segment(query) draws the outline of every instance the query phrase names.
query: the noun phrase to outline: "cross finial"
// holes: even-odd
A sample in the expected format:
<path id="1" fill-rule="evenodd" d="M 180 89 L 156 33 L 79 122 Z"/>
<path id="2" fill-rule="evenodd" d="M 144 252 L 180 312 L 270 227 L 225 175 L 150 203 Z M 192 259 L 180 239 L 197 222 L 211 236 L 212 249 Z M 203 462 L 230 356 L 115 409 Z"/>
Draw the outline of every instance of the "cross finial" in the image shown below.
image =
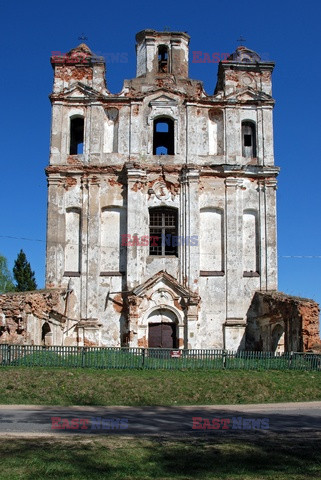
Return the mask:
<path id="1" fill-rule="evenodd" d="M 88 40 L 88 37 L 84 35 L 86 34 L 82 33 L 78 38 L 78 39 L 83 41 Z"/>
<path id="2" fill-rule="evenodd" d="M 238 42 L 240 46 L 243 45 L 244 45 L 246 39 L 241 35 L 240 34 L 240 38 L 236 41 Z"/>

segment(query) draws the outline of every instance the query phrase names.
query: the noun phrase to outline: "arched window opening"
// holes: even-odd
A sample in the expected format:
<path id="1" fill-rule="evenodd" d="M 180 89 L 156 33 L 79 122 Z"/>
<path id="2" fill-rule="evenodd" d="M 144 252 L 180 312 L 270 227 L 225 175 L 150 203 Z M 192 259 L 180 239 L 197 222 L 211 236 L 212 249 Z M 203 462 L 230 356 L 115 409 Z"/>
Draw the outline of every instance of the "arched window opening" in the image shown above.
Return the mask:
<path id="1" fill-rule="evenodd" d="M 162 45 L 158 47 L 158 69 L 159 73 L 167 73 L 169 69 L 168 68 L 168 47 L 164 45 Z"/>
<path id="2" fill-rule="evenodd" d="M 255 125 L 253 122 L 245 121 L 243 122 L 242 123 L 242 156 L 244 157 L 251 158 L 256 157 L 256 132 Z"/>
<path id="3" fill-rule="evenodd" d="M 100 266 L 101 274 L 105 274 L 109 272 L 121 272 L 126 270 L 126 247 L 123 242 L 123 237 L 126 236 L 127 228 L 127 221 L 125 209 L 119 206 L 107 206 L 102 208 L 101 212 L 100 239 Z"/>
<path id="4" fill-rule="evenodd" d="M 254 274 L 259 274 L 260 269 L 259 242 L 259 233 L 258 212 L 250 209 L 246 209 L 243 213 L 243 276 L 257 276 Z"/>
<path id="5" fill-rule="evenodd" d="M 65 276 L 72 274 L 79 273 L 81 265 L 81 210 L 77 207 L 70 207 L 66 210 L 65 223 Z"/>
<path id="6" fill-rule="evenodd" d="M 285 348 L 284 329 L 282 325 L 278 324 L 277 324 L 274 328 L 272 332 L 272 351 L 276 353 L 284 353 Z"/>
<path id="7" fill-rule="evenodd" d="M 156 207 L 149 210 L 150 228 L 150 255 L 164 256 L 169 255 L 178 256 L 178 217 L 177 210 L 173 208 Z"/>
<path id="8" fill-rule="evenodd" d="M 200 267 L 201 275 L 204 275 L 208 272 L 224 273 L 224 213 L 222 209 L 208 207 L 210 208 L 202 208 L 200 212 L 200 260 Z"/>
<path id="9" fill-rule="evenodd" d="M 70 155 L 78 155 L 83 153 L 84 133 L 84 118 L 80 117 L 75 117 L 77 118 L 72 118 L 70 121 Z"/>
<path id="10" fill-rule="evenodd" d="M 153 145 L 153 155 L 174 155 L 174 122 L 172 119 L 165 117 L 161 117 L 154 120 Z"/>
<path id="11" fill-rule="evenodd" d="M 42 334 L 41 338 L 43 346 L 44 345 L 46 345 L 46 336 L 51 333 L 51 331 L 50 326 L 48 322 L 45 322 L 42 327 Z"/>

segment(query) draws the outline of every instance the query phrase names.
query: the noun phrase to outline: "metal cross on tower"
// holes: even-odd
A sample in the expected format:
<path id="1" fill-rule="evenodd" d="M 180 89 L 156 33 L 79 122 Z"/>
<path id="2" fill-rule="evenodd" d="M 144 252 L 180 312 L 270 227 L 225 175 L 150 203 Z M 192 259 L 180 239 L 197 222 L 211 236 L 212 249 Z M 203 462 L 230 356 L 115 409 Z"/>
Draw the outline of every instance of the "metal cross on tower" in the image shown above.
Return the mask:
<path id="1" fill-rule="evenodd" d="M 83 41 L 88 40 L 88 37 L 84 35 L 86 34 L 82 33 L 78 38 L 78 39 Z"/>
<path id="2" fill-rule="evenodd" d="M 240 46 L 243 45 L 244 45 L 246 39 L 241 35 L 240 36 L 240 37 L 237 41 Z"/>

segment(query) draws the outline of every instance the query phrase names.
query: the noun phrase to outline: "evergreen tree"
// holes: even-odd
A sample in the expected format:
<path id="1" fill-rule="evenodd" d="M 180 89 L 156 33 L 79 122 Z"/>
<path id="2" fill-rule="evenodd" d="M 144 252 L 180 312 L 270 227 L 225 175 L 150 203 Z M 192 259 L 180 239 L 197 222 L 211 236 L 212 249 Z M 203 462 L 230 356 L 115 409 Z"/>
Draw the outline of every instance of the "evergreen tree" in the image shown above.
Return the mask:
<path id="1" fill-rule="evenodd" d="M 16 290 L 15 289 L 15 285 L 14 287 L 12 276 L 8 268 L 7 264 L 7 260 L 4 256 L 0 255 L 0 294 L 12 291 Z"/>
<path id="2" fill-rule="evenodd" d="M 14 278 L 16 282 L 16 291 L 31 291 L 37 289 L 37 285 L 35 279 L 35 275 L 31 268 L 30 264 L 27 260 L 25 253 L 21 249 L 15 262 L 13 270 Z"/>

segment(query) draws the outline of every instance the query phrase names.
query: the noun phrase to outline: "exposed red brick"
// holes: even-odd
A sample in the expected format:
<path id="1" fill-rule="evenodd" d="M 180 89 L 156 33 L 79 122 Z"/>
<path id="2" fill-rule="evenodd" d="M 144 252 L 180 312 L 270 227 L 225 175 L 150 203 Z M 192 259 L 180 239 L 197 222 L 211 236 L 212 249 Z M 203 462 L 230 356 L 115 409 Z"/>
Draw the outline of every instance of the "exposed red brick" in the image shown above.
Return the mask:
<path id="1" fill-rule="evenodd" d="M 311 350 L 314 345 L 318 345 L 320 341 L 319 328 L 319 317 L 320 309 L 318 304 L 314 300 L 287 295 L 281 292 L 256 292 L 253 298 L 251 306 L 248 312 L 248 323 L 246 331 L 246 346 L 247 350 L 267 350 L 263 346 L 269 342 L 269 338 L 265 337 L 264 329 L 267 325 L 284 324 L 285 338 L 285 351 L 306 351 Z"/>

